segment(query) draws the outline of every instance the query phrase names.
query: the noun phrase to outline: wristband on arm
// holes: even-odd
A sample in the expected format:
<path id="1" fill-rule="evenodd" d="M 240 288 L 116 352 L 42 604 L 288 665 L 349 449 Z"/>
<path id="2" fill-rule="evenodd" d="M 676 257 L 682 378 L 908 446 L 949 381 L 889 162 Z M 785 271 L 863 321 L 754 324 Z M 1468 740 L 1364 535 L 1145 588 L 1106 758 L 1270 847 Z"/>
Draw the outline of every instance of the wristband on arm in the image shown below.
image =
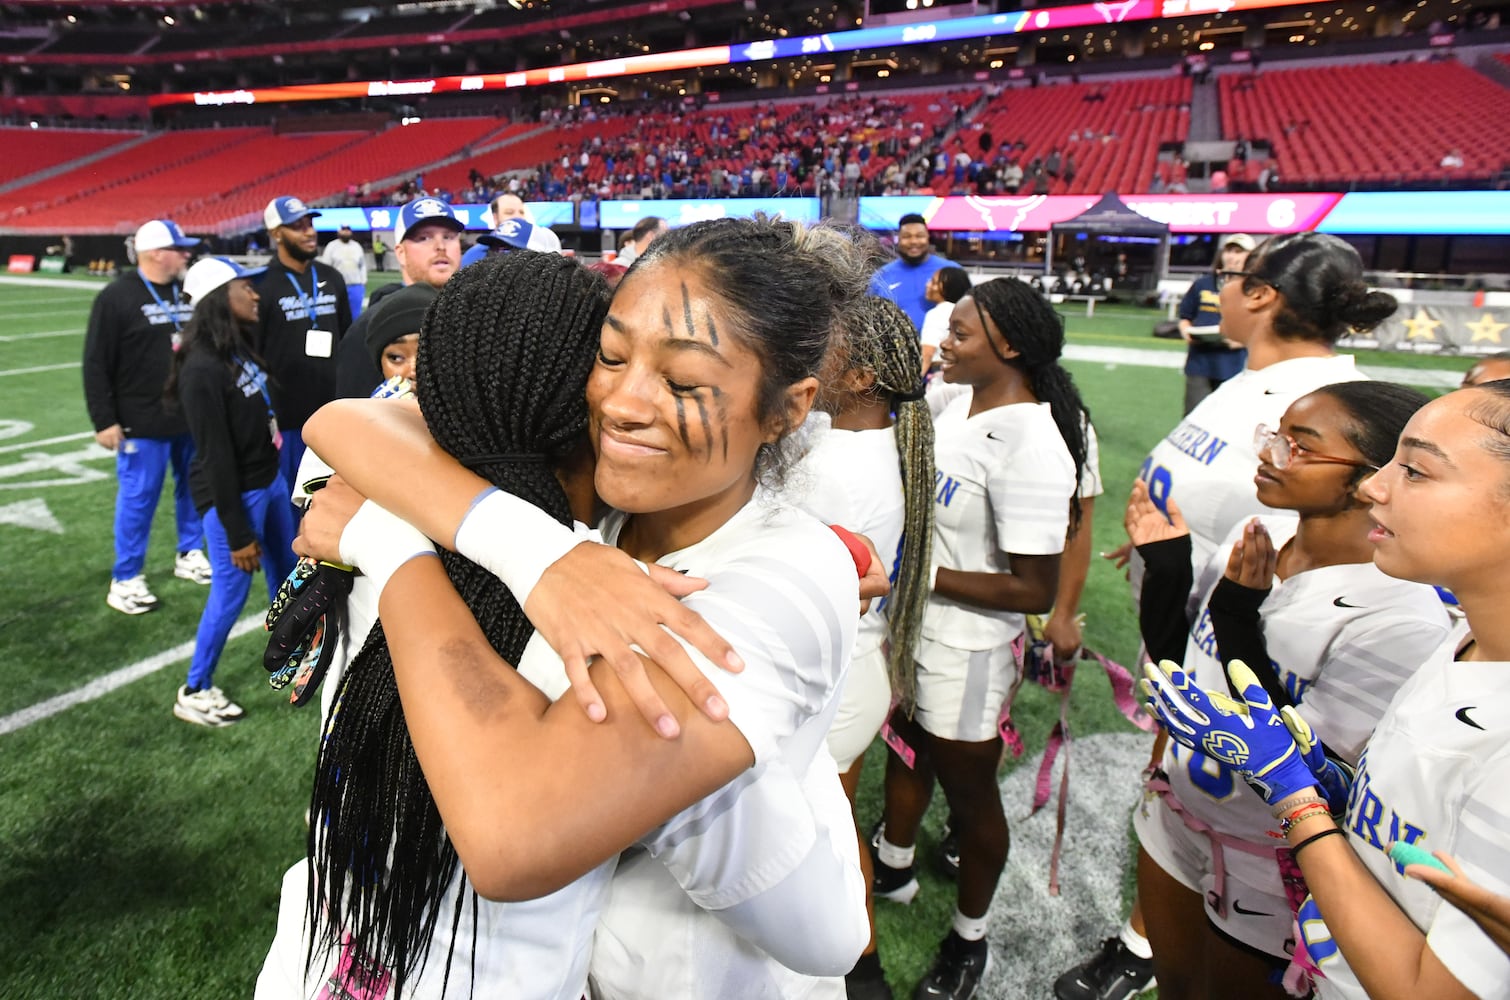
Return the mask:
<path id="1" fill-rule="evenodd" d="M 368 499 L 361 506 L 343 530 L 340 541 L 340 553 L 343 561 L 356 567 L 375 584 L 379 596 L 393 574 L 404 564 L 416 556 L 437 554 L 434 545 L 426 536 L 407 522 Z"/>
<path id="2" fill-rule="evenodd" d="M 457 529 L 454 540 L 455 551 L 486 569 L 506 585 L 522 608 L 545 570 L 585 539 L 543 510 L 526 501 L 490 486 L 478 495 Z"/>

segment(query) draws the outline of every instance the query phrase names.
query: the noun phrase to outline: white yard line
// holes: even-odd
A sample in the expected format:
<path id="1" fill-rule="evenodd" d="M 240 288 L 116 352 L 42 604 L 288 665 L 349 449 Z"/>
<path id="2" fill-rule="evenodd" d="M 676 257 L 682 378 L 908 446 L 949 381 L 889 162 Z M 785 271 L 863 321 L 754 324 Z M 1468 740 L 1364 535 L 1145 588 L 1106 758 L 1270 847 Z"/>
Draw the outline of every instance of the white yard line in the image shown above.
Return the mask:
<path id="1" fill-rule="evenodd" d="M 95 436 L 93 432 L 81 432 L 73 434 L 7 445 L 0 447 L 0 453 L 4 453 L 27 450 L 55 444 L 64 443 L 85 439 L 91 439 Z"/>
<path id="2" fill-rule="evenodd" d="M 0 735 L 5 735 L 62 712 L 77 705 L 97 699 L 125 685 L 190 658 L 193 654 L 195 643 L 191 640 L 136 663 L 118 669 L 73 690 L 0 718 Z M 229 638 L 234 639 L 261 628 L 265 617 L 262 612 L 242 619 L 233 626 Z"/>
<path id="3" fill-rule="evenodd" d="M 0 371 L 0 377 L 22 375 L 80 368 L 82 362 L 71 362 L 58 364 Z"/>
<path id="4" fill-rule="evenodd" d="M 30 277 L 7 275 L 0 275 L 0 287 L 11 285 L 34 287 L 43 287 L 81 292 L 97 292 L 109 282 L 103 280 L 91 282 L 65 278 Z"/>
<path id="5" fill-rule="evenodd" d="M 1111 347 L 1067 345 L 1063 355 L 1066 360 L 1108 364 L 1171 369 L 1183 369 L 1186 354 L 1181 351 Z M 1456 388 L 1461 380 L 1463 372 L 1449 369 L 1418 369 L 1367 364 L 1358 367 L 1373 378 L 1386 381 L 1437 388 Z"/>
<path id="6" fill-rule="evenodd" d="M 85 331 L 81 328 L 69 328 L 71 329 L 56 330 L 10 335 L 0 335 L 0 343 L 6 343 L 49 338 L 68 336 L 79 336 Z"/>

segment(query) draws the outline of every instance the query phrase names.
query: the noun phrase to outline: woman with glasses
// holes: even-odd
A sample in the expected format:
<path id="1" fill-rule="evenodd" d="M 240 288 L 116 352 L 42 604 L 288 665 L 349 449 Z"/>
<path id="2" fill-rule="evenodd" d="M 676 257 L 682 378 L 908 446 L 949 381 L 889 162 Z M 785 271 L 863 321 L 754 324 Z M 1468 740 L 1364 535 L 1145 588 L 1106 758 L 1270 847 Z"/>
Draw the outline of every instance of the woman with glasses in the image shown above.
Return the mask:
<path id="1" fill-rule="evenodd" d="M 1244 348 L 1225 338 L 1221 332 L 1220 286 L 1227 280 L 1225 276 L 1242 270 L 1256 243 L 1251 235 L 1240 233 L 1224 237 L 1211 268 L 1194 280 L 1178 306 L 1178 330 L 1188 349 L 1184 369 L 1186 382 L 1183 414 L 1189 414 L 1199 402 L 1243 369 L 1246 356 Z"/>
<path id="2" fill-rule="evenodd" d="M 1283 817 L 1287 847 L 1306 880 L 1299 927 L 1320 1000 L 1460 1000 L 1510 997 L 1510 958 L 1495 939 L 1497 928 L 1478 923 L 1414 880 L 1441 857 L 1492 894 L 1510 894 L 1510 739 L 1510 620 L 1503 611 L 1510 594 L 1504 567 L 1510 552 L 1510 465 L 1510 383 L 1494 382 L 1434 399 L 1411 418 L 1390 461 L 1363 483 L 1359 496 L 1372 504 L 1370 540 L 1376 568 L 1393 577 L 1447 588 L 1457 595 L 1466 617 L 1392 698 L 1361 756 L 1344 817 L 1315 805 L 1322 793 L 1303 730 L 1272 724 L 1274 710 L 1265 694 L 1234 668 L 1235 704 L 1220 705 L 1209 683 L 1193 684 L 1178 671 L 1147 671 L 1149 701 L 1176 739 L 1199 745 L 1242 741 L 1247 749 L 1222 765 L 1250 781 L 1260 778 L 1271 813 Z"/>
<path id="3" fill-rule="evenodd" d="M 1290 514 L 1255 518 L 1238 526 L 1197 577 L 1195 613 L 1187 616 L 1184 596 L 1191 589 L 1190 540 L 1177 502 L 1162 511 L 1151 502 L 1146 485 L 1136 482 L 1126 516 L 1128 534 L 1145 561 L 1140 624 L 1151 657 L 1178 662 L 1198 686 L 1224 689 L 1224 664 L 1238 658 L 1251 666 L 1275 705 L 1293 705 L 1330 753 L 1351 770 L 1391 697 L 1449 633 L 1448 616 L 1432 587 L 1387 577 L 1372 562 L 1370 503 L 1356 493 L 1361 481 L 1389 460 L 1403 427 L 1428 399 L 1413 389 L 1385 383 L 1348 382 L 1322 388 L 1292 403 L 1275 429 L 1260 423 L 1252 443 L 1259 456 L 1254 482 L 1259 502 Z M 1284 997 L 1281 980 L 1295 946 L 1291 924 L 1304 892 L 1292 893 L 1293 862 L 1275 820 L 1259 795 L 1204 754 L 1170 740 L 1134 821 L 1139 837 L 1139 899 L 1152 949 L 1161 997 Z M 1345 794 L 1333 787 L 1339 810 Z"/>
<path id="4" fill-rule="evenodd" d="M 1362 262 L 1356 250 L 1337 237 L 1313 232 L 1274 237 L 1257 246 L 1240 271 L 1226 270 L 1217 273 L 1222 336 L 1248 349 L 1246 366 L 1193 409 L 1148 455 L 1139 473 L 1151 503 L 1164 512 L 1176 500 L 1190 535 L 1192 574 L 1201 570 L 1236 526 L 1267 509 L 1254 493 L 1252 471 L 1259 461 L 1252 434 L 1259 423 L 1276 426 L 1287 408 L 1300 397 L 1325 385 L 1364 379 L 1350 356 L 1336 354 L 1334 344 L 1345 332 L 1370 330 L 1393 313 L 1397 303 L 1387 294 L 1370 291 L 1362 279 Z M 1117 979 L 1131 984 L 1114 995 L 1129 996 L 1148 986 L 1150 949 L 1136 909 L 1118 935 L 1107 939 L 1093 956 L 1061 976 L 1055 987 L 1059 1000 L 1087 1000 L 1104 996 Z M 1130 577 L 1135 598 L 1141 593 L 1142 562 L 1127 544 L 1106 557 L 1123 562 L 1132 557 Z M 1162 750 L 1156 744 L 1151 763 L 1157 765 Z"/>

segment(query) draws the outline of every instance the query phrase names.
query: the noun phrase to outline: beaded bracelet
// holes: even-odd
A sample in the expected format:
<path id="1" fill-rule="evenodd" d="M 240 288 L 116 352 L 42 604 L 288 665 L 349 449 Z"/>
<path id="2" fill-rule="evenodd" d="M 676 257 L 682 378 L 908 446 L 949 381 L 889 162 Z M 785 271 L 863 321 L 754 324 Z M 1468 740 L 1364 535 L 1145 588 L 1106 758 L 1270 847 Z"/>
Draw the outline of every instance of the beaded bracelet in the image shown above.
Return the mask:
<path id="1" fill-rule="evenodd" d="M 1280 833 L 1287 836 L 1292 828 L 1298 823 L 1312 816 L 1330 816 L 1329 807 L 1324 803 L 1308 803 L 1297 808 L 1280 821 Z"/>
<path id="2" fill-rule="evenodd" d="M 1314 795 L 1297 799 L 1285 805 L 1281 805 L 1272 809 L 1271 814 L 1275 820 L 1279 820 L 1286 814 L 1301 806 L 1316 803 L 1329 805 L 1326 799 Z"/>
<path id="3" fill-rule="evenodd" d="M 1312 835 L 1306 838 L 1297 844 L 1293 845 L 1289 848 L 1292 857 L 1297 857 L 1301 849 L 1320 839 L 1333 835 L 1340 835 L 1343 831 L 1335 826 Z"/>

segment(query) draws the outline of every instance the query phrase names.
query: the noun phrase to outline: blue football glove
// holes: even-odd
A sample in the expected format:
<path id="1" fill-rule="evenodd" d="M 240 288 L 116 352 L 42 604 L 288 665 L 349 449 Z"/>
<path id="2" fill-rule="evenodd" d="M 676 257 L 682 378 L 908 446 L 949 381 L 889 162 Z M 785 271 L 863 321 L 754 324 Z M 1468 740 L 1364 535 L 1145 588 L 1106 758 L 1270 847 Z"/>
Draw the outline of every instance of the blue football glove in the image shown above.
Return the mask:
<path id="1" fill-rule="evenodd" d="M 1243 700 L 1237 701 L 1223 693 L 1204 691 L 1176 664 L 1166 660 L 1159 665 L 1145 664 L 1143 687 L 1147 704 L 1174 739 L 1236 773 L 1270 805 L 1299 792 L 1315 789 L 1319 782 L 1305 761 L 1299 745 L 1254 673 L 1240 660 L 1228 664 L 1228 674 Z"/>
<path id="2" fill-rule="evenodd" d="M 1302 758 L 1318 784 L 1332 812 L 1339 815 L 1344 811 L 1354 775 L 1353 769 L 1343 762 L 1327 756 L 1321 743 L 1310 726 L 1292 705 L 1280 708 L 1280 716 L 1301 751 Z"/>

